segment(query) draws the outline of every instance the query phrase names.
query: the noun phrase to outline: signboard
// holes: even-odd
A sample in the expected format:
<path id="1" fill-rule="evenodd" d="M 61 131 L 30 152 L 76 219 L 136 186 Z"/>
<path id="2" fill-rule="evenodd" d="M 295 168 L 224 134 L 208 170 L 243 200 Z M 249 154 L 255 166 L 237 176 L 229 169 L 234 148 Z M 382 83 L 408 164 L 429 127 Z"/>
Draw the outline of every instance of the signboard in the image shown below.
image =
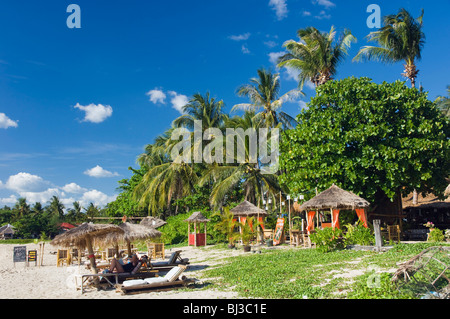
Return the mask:
<path id="1" fill-rule="evenodd" d="M 279 218 L 278 217 L 277 222 L 274 235 L 273 244 L 276 245 L 280 244 L 282 238 L 284 225 L 284 218 Z"/>
<path id="2" fill-rule="evenodd" d="M 27 258 L 28 263 L 31 262 L 35 262 L 35 265 L 37 265 L 37 250 L 32 250 L 28 251 L 28 260 Z"/>
<path id="3" fill-rule="evenodd" d="M 14 246 L 13 259 L 14 263 L 19 262 L 26 262 L 26 246 L 16 246 L 15 248 Z"/>

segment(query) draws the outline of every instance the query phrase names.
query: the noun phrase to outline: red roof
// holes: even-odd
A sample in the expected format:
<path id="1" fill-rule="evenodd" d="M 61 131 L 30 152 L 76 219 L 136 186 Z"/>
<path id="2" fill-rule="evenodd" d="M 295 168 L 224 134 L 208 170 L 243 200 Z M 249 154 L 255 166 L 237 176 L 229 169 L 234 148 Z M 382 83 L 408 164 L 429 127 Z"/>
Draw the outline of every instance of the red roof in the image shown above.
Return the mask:
<path id="1" fill-rule="evenodd" d="M 77 227 L 68 223 L 63 222 L 63 224 L 62 222 L 59 226 L 60 228 L 64 228 L 69 229 Z"/>

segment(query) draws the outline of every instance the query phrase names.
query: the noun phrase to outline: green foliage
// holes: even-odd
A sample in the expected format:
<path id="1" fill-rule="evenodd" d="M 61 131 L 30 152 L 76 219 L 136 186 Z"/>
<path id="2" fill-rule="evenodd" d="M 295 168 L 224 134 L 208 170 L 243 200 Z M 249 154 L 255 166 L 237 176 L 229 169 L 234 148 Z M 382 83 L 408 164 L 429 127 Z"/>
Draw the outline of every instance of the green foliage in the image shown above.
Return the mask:
<path id="1" fill-rule="evenodd" d="M 437 228 L 433 228 L 435 229 L 431 229 L 429 234 L 428 241 L 433 242 L 440 242 L 444 241 L 445 237 L 442 230 L 441 230 Z"/>
<path id="2" fill-rule="evenodd" d="M 316 89 L 316 94 L 305 109 L 296 118 L 300 125 L 295 129 L 287 131 L 283 134 L 280 145 L 280 183 L 285 185 L 292 193 L 300 193 L 316 188 L 323 191 L 333 183 L 365 198 L 370 202 L 374 201 L 376 193 L 380 191 L 392 200 L 400 189 L 406 194 L 416 189 L 420 192 L 428 192 L 433 190 L 435 194 L 442 197 L 447 183 L 445 179 L 450 169 L 450 124 L 433 102 L 429 101 L 426 94 L 409 88 L 402 82 L 376 84 L 367 78 L 350 77 L 339 81 L 329 81 Z"/>
<path id="3" fill-rule="evenodd" d="M 360 222 L 357 222 L 356 225 L 348 224 L 346 225 L 347 229 L 347 231 L 344 236 L 347 245 L 355 245 L 353 244 L 362 245 L 370 245 L 374 244 L 375 240 L 374 236 L 373 231 L 369 228 L 364 227 Z"/>
<path id="4" fill-rule="evenodd" d="M 321 252 L 330 252 L 336 250 L 345 248 L 342 238 L 342 230 L 335 228 L 336 229 L 330 228 L 325 228 L 323 229 L 319 229 L 314 232 L 310 234 L 310 238 L 311 242 L 316 244 L 317 250 Z"/>
<path id="5" fill-rule="evenodd" d="M 234 243 L 238 238 L 239 234 L 234 231 L 235 230 L 236 222 L 233 215 L 228 207 L 224 207 L 222 213 L 218 212 L 215 213 L 211 216 L 220 218 L 214 225 L 214 229 L 219 232 L 223 235 L 225 239 L 227 239 L 230 245 Z"/>

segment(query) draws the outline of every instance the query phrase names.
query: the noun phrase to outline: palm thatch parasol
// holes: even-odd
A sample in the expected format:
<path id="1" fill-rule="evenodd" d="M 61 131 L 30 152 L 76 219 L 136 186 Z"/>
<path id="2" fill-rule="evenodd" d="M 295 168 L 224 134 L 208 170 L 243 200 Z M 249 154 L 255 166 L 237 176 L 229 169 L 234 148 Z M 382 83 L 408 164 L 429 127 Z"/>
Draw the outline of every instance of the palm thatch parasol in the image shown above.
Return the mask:
<path id="1" fill-rule="evenodd" d="M 142 225 L 152 227 L 156 229 L 163 226 L 164 225 L 168 223 L 161 219 L 154 217 L 148 216 L 144 218 L 143 218 L 141 222 L 139 223 Z"/>
<path id="2" fill-rule="evenodd" d="M 184 220 L 185 222 L 196 223 L 205 223 L 209 221 L 211 221 L 205 217 L 201 212 L 194 212 L 188 219 Z"/>
<path id="3" fill-rule="evenodd" d="M 67 231 L 62 234 L 58 235 L 52 240 L 50 244 L 57 246 L 70 247 L 75 246 L 81 249 L 87 248 L 89 253 L 89 259 L 91 264 L 91 268 L 94 273 L 98 273 L 96 266 L 94 253 L 93 248 L 93 241 L 108 234 L 115 233 L 124 233 L 123 229 L 115 225 L 109 224 L 94 224 L 90 222 L 88 223 L 84 223 L 77 227 L 71 229 Z"/>
<path id="4" fill-rule="evenodd" d="M 125 222 L 117 226 L 124 231 L 120 233 L 109 233 L 101 238 L 102 242 L 107 243 L 112 243 L 116 245 L 116 252 L 118 247 L 118 242 L 126 242 L 128 250 L 128 255 L 132 255 L 131 246 L 131 242 L 137 240 L 141 240 L 149 238 L 161 237 L 162 233 L 152 227 L 150 227 L 140 224 L 134 224 L 127 222 Z"/>
<path id="5" fill-rule="evenodd" d="M 354 210 L 358 208 L 365 208 L 369 206 L 369 202 L 351 192 L 342 189 L 333 184 L 330 188 L 320 193 L 311 199 L 305 202 L 301 205 L 294 205 L 294 209 L 298 212 L 306 210 L 318 210 L 333 209 Z"/>
<path id="6" fill-rule="evenodd" d="M 229 211 L 235 216 L 245 216 L 245 217 L 261 215 L 267 215 L 267 212 L 251 203 L 246 200 L 244 200 L 244 201 Z"/>

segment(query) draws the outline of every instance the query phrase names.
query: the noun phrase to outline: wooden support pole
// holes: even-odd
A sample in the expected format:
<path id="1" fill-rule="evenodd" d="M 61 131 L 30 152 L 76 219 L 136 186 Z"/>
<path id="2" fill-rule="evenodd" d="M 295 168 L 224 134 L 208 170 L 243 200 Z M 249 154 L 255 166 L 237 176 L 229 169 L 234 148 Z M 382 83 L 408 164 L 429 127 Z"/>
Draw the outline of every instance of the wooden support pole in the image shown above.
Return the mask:
<path id="1" fill-rule="evenodd" d="M 375 220 L 373 220 L 374 231 L 375 235 L 375 241 L 376 251 L 381 251 L 381 248 L 383 244 L 381 234 L 380 223 L 381 225 L 381 220 L 377 219 Z"/>

